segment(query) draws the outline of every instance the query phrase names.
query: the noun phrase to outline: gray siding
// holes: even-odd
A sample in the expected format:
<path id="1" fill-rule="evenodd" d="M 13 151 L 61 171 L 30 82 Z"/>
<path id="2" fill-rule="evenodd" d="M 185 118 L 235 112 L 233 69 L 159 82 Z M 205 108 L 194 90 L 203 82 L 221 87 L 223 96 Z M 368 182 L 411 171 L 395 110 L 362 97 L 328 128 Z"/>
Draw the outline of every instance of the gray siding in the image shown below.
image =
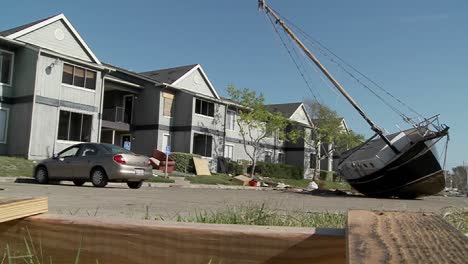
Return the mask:
<path id="1" fill-rule="evenodd" d="M 197 69 L 189 75 L 174 84 L 177 88 L 178 87 L 197 93 L 212 97 L 215 97 L 209 86 L 207 81 L 203 76 L 200 71 L 200 70 Z"/>
<path id="2" fill-rule="evenodd" d="M 36 45 L 37 46 L 49 49 L 56 52 L 87 61 L 92 62 L 92 59 L 78 41 L 73 35 L 69 28 L 65 24 L 65 23 L 60 20 L 41 28 L 20 37 L 17 40 Z M 63 32 L 63 40 L 56 39 L 56 32 L 60 35 L 59 31 Z"/>

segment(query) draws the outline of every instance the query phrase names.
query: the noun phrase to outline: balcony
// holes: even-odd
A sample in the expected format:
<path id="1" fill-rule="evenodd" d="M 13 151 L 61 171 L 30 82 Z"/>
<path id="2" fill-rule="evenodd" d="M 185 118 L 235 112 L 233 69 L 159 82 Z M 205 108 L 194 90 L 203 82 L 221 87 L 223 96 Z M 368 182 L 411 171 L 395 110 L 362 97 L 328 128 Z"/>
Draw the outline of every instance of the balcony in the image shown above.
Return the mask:
<path id="1" fill-rule="evenodd" d="M 114 107 L 112 108 L 107 108 L 103 109 L 102 116 L 102 127 L 120 131 L 130 131 L 131 113 L 131 109 L 126 108 L 122 107 Z"/>

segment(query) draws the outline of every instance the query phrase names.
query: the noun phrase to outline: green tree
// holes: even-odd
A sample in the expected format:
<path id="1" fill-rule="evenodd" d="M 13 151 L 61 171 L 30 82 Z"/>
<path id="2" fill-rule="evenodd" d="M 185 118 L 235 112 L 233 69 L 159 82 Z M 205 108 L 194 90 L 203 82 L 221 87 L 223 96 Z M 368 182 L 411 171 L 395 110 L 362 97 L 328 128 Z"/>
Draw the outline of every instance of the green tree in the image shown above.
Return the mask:
<path id="1" fill-rule="evenodd" d="M 306 108 L 310 116 L 313 120 L 314 126 L 310 136 L 305 137 L 305 143 L 316 150 L 315 159 L 314 178 L 318 177 L 319 173 L 319 164 L 321 160 L 326 158 L 333 154 L 335 151 L 342 152 L 360 145 L 364 140 L 365 137 L 352 131 L 347 131 L 342 123 L 342 119 L 338 116 L 337 112 L 325 105 L 313 100 L 306 100 L 305 102 Z M 327 146 L 323 154 L 320 150 L 322 145 Z"/>
<path id="2" fill-rule="evenodd" d="M 271 113 L 265 104 L 263 95 L 250 90 L 248 88 L 238 89 L 231 85 L 227 89 L 228 94 L 237 105 L 234 105 L 238 114 L 236 121 L 240 129 L 239 133 L 241 135 L 245 153 L 250 158 L 252 165 L 251 176 L 254 176 L 255 169 L 258 159 L 265 151 L 265 139 L 275 134 L 280 140 L 284 140 L 292 142 L 296 142 L 301 135 L 300 131 L 293 125 L 289 119 L 285 117 L 280 113 Z"/>

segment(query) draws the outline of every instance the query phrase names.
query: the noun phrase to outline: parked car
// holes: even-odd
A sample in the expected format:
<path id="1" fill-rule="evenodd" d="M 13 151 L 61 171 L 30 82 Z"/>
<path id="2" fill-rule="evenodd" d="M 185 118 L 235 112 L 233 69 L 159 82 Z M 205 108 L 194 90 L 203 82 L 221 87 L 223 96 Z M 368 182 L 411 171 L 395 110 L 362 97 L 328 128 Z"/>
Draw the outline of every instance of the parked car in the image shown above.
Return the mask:
<path id="1" fill-rule="evenodd" d="M 105 187 L 108 182 L 126 182 L 129 187 L 133 189 L 137 189 L 141 187 L 143 182 L 152 176 L 152 168 L 148 157 L 136 154 L 124 148 L 110 144 L 85 143 L 74 145 L 65 149 L 51 158 L 42 161 L 35 167 L 34 176 L 38 183 L 45 184 L 52 180 L 68 180 L 73 181 L 75 185 L 82 186 L 85 182 L 90 181 L 96 187 Z"/>

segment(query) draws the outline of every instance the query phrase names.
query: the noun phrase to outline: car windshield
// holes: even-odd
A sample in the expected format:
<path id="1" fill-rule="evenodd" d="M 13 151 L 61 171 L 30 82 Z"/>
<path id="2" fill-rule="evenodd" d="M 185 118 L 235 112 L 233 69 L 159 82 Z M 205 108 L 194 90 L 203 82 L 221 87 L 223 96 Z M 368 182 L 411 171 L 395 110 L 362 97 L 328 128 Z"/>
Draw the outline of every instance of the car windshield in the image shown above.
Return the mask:
<path id="1" fill-rule="evenodd" d="M 134 153 L 126 149 L 119 146 L 114 145 L 110 144 L 102 144 L 103 147 L 108 151 L 113 154 L 134 154 Z"/>

